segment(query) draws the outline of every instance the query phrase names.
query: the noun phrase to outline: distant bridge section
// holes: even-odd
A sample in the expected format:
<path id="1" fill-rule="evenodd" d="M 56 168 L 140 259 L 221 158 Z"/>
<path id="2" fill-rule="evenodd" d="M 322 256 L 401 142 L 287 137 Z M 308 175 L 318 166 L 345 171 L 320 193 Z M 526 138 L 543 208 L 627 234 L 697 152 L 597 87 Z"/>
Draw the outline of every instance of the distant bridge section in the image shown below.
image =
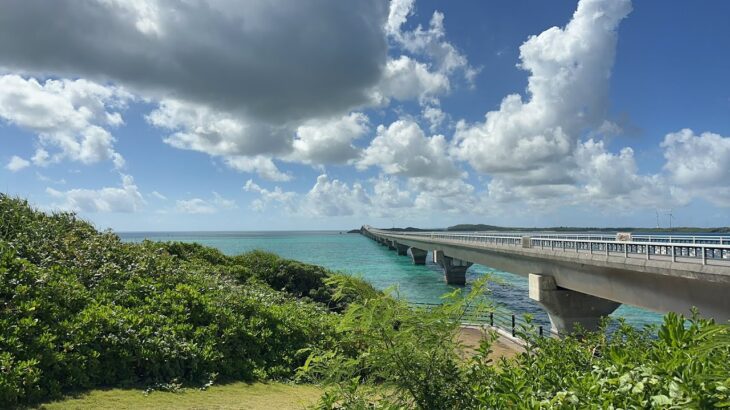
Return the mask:
<path id="1" fill-rule="evenodd" d="M 663 313 L 673 311 L 688 315 L 692 307 L 697 307 L 702 315 L 723 322 L 730 320 L 730 237 L 716 236 L 656 236 L 621 233 L 614 235 L 472 232 L 408 232 L 385 230 L 362 226 L 362 234 L 404 255 L 409 255 L 415 264 L 424 264 L 427 252 L 431 250 L 434 261 L 443 268 L 446 283 L 464 286 L 467 269 L 474 263 L 529 277 L 529 297 L 540 303 L 548 311 L 554 332 L 572 331 L 576 323 L 588 329 L 595 329 L 601 317 L 609 314 L 623 303 Z"/>

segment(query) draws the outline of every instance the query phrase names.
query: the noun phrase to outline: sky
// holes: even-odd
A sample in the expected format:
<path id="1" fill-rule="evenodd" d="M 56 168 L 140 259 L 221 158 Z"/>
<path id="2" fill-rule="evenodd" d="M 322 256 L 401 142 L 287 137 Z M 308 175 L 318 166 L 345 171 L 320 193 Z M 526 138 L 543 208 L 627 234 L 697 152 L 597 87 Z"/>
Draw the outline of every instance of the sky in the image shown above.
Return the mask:
<path id="1" fill-rule="evenodd" d="M 730 2 L 718 0 L 660 2 L 619 0 L 544 1 L 534 0 L 488 1 L 370 0 L 366 1 L 212 0 L 7 0 L 0 3 L 0 192 L 24 198 L 43 211 L 74 211 L 100 228 L 121 231 L 257 230 L 351 229 L 362 225 L 440 227 L 461 223 L 483 223 L 506 226 L 730 226 Z"/>

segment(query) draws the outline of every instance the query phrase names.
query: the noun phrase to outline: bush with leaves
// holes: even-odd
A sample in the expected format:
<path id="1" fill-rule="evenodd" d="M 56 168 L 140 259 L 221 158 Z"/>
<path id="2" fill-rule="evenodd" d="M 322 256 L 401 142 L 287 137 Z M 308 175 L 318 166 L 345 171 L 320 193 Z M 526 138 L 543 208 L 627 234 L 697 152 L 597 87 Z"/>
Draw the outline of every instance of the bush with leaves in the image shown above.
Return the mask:
<path id="1" fill-rule="evenodd" d="M 696 315 L 688 320 L 673 313 L 666 315 L 656 334 L 652 328 L 639 330 L 622 323 L 611 334 L 606 331 L 607 321 L 601 331 L 560 338 L 540 338 L 529 325 L 518 333 L 527 342 L 525 352 L 495 364 L 490 360 L 491 344 L 497 336 L 487 333 L 475 356 L 462 360 L 456 335 L 461 318 L 469 305 L 479 302 L 485 283 L 479 281 L 468 296 L 449 295 L 443 306 L 433 310 L 413 309 L 403 302 L 386 295 L 365 291 L 360 293 L 360 300 L 347 308 L 337 327 L 340 336 L 337 348 L 314 350 L 300 371 L 301 378 L 319 380 L 329 386 L 319 405 L 323 409 L 375 409 L 408 408 L 431 409 L 525 408 L 529 409 L 552 408 L 711 408 L 730 407 L 730 331 L 727 325 L 719 325 Z M 338 279 L 340 288 L 351 293 L 356 288 L 345 279 Z"/>
<path id="2" fill-rule="evenodd" d="M 0 195 L 0 404 L 9 406 L 57 397 L 65 391 L 103 386 L 173 386 L 177 384 L 204 385 L 216 381 L 290 378 L 306 358 L 306 349 L 315 346 L 332 346 L 334 338 L 334 317 L 325 304 L 333 292 L 322 280 L 331 274 L 324 269 L 281 259 L 275 255 L 258 252 L 231 258 L 213 249 L 193 244 L 143 242 L 139 244 L 123 243 L 114 233 L 98 231 L 71 213 L 48 214 L 34 210 L 24 201 Z M 285 277 L 302 273 L 305 279 Z M 251 262 L 267 259 L 266 265 Z M 274 281 L 269 270 L 276 272 Z"/>

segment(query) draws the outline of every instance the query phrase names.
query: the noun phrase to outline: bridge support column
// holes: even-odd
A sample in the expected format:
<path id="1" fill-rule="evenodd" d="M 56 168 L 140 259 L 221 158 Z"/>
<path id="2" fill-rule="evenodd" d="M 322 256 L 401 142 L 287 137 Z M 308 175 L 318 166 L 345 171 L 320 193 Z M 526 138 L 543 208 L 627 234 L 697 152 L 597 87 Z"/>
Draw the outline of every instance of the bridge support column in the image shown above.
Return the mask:
<path id="1" fill-rule="evenodd" d="M 407 252 L 411 257 L 412 261 L 414 265 L 425 265 L 426 255 L 427 257 L 427 251 L 425 250 L 418 249 L 413 247 L 409 247 Z"/>
<path id="2" fill-rule="evenodd" d="M 443 270 L 446 283 L 450 285 L 457 285 L 462 286 L 466 284 L 466 270 L 473 264 L 470 262 L 446 256 L 442 251 L 435 250 L 433 253 L 434 262 L 441 266 Z"/>
<path id="3" fill-rule="evenodd" d="M 575 329 L 577 323 L 587 330 L 596 330 L 600 322 L 601 317 L 608 315 L 620 306 L 620 303 L 587 294 L 560 288 L 556 284 L 554 278 L 550 276 L 535 274 L 529 274 L 529 297 L 542 305 L 548 313 L 552 327 L 552 331 L 559 334 L 572 333 Z"/>
<path id="4" fill-rule="evenodd" d="M 387 244 L 387 240 L 381 238 L 377 241 L 379 242 L 381 246 L 388 246 Z"/>
<path id="5" fill-rule="evenodd" d="M 399 256 L 406 256 L 409 247 L 405 245 L 395 242 L 396 249 Z"/>
<path id="6" fill-rule="evenodd" d="M 387 244 L 389 250 L 395 250 L 397 249 L 395 243 L 397 242 L 390 240 L 386 240 L 386 244 Z"/>

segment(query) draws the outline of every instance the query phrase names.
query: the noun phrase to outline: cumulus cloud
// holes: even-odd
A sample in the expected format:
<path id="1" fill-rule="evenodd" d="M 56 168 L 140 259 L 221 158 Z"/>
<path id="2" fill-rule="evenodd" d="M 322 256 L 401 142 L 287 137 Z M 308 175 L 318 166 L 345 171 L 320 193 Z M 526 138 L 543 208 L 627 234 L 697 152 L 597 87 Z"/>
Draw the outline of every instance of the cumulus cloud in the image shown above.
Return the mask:
<path id="1" fill-rule="evenodd" d="M 357 163 L 357 168 L 364 169 L 370 166 L 379 166 L 386 174 L 401 175 L 411 177 L 426 177 L 438 179 L 451 178 L 458 178 L 461 174 L 448 155 L 448 145 L 444 136 L 438 135 L 427 137 L 417 123 L 402 119 L 394 122 L 387 127 L 383 125 L 378 126 L 376 136 L 371 142 L 370 146 L 364 150 L 362 157 Z"/>
<path id="2" fill-rule="evenodd" d="M 290 214 L 313 217 L 331 217 L 360 215 L 369 208 L 371 203 L 370 198 L 361 184 L 357 183 L 350 185 L 337 179 L 332 179 L 325 174 L 318 176 L 316 182 L 312 188 L 304 194 L 284 191 L 277 186 L 272 190 L 268 190 L 249 180 L 244 187 L 246 191 L 258 193 L 259 197 L 252 202 L 251 207 L 256 210 L 263 210 L 268 206 L 280 207 Z"/>
<path id="3" fill-rule="evenodd" d="M 167 200 L 167 197 L 157 191 L 153 191 L 149 194 L 159 200 Z"/>
<path id="4" fill-rule="evenodd" d="M 259 197 L 252 201 L 251 208 L 256 211 L 264 211 L 270 204 L 284 209 L 291 213 L 295 205 L 294 200 L 297 196 L 296 193 L 283 191 L 280 187 L 276 187 L 272 190 L 268 190 L 260 186 L 253 181 L 249 179 L 246 183 L 243 188 L 245 191 L 259 194 Z"/>
<path id="5" fill-rule="evenodd" d="M 86 189 L 73 189 L 66 191 L 60 191 L 47 187 L 46 192 L 59 202 L 52 203 L 52 207 L 70 211 L 95 213 L 100 212 L 116 212 L 127 213 L 139 211 L 145 203 L 144 199 L 137 186 L 132 176 L 121 174 L 121 187 L 106 187 L 98 190 Z"/>
<path id="6" fill-rule="evenodd" d="M 369 131 L 369 118 L 363 113 L 354 112 L 344 116 L 323 120 L 317 119 L 308 121 L 298 127 L 296 131 L 296 137 L 293 143 L 293 152 L 288 159 L 310 164 L 341 164 L 357 157 L 360 150 L 352 143 L 363 136 Z"/>
<path id="7" fill-rule="evenodd" d="M 697 135 L 690 129 L 684 129 L 677 132 L 667 134 L 661 144 L 666 161 L 664 169 L 668 174 L 668 178 L 682 190 L 682 194 L 702 197 L 716 205 L 725 207 L 730 206 L 730 137 L 724 137 L 718 134 L 707 132 Z"/>
<path id="8" fill-rule="evenodd" d="M 519 94 L 513 94 L 504 98 L 498 111 L 487 112 L 485 122 L 476 124 L 458 123 L 455 135 L 454 153 L 480 171 L 517 177 L 527 175 L 534 184 L 557 178 L 555 172 L 568 172 L 576 166 L 570 157 L 577 146 L 583 130 L 598 127 L 603 123 L 606 110 L 609 80 L 614 58 L 618 24 L 632 10 L 629 0 L 582 0 L 569 23 L 563 28 L 553 27 L 536 36 L 530 37 L 520 48 L 520 67 L 530 72 L 527 91 L 529 99 L 525 102 Z"/>
<path id="9" fill-rule="evenodd" d="M 676 197 L 669 180 L 661 174 L 642 175 L 637 167 L 633 149 L 626 147 L 615 153 L 610 152 L 603 141 L 589 140 L 578 144 L 572 158 L 575 162 L 575 167 L 567 170 L 567 182 L 561 179 L 547 180 L 540 184 L 526 183 L 515 183 L 515 179 L 511 179 L 498 176 L 492 179 L 488 185 L 489 199 L 498 202 L 519 202 L 527 204 L 533 208 L 550 209 L 571 205 L 590 204 L 600 209 L 617 209 L 622 210 L 684 204 L 687 200 Z"/>
<path id="10" fill-rule="evenodd" d="M 229 210 L 238 208 L 235 201 L 224 198 L 216 192 L 213 192 L 213 197 L 210 199 L 195 198 L 183 200 L 177 200 L 175 206 L 174 211 L 179 213 L 192 214 L 211 214 L 216 213 L 222 210 Z"/>
<path id="11" fill-rule="evenodd" d="M 30 162 L 18 156 L 13 155 L 7 164 L 5 168 L 12 172 L 16 172 L 21 170 L 29 166 Z"/>
<path id="12" fill-rule="evenodd" d="M 445 121 L 447 116 L 439 107 L 431 106 L 425 106 L 422 112 L 422 117 L 429 122 L 429 128 L 431 132 L 435 132 L 441 125 Z"/>
<path id="13" fill-rule="evenodd" d="M 370 180 L 369 186 L 356 182 L 349 184 L 322 173 L 317 179 L 313 187 L 305 193 L 286 191 L 277 186 L 272 190 L 263 188 L 250 179 L 243 189 L 259 195 L 251 203 L 251 207 L 258 211 L 273 208 L 278 208 L 291 215 L 312 217 L 367 216 L 379 217 L 399 215 L 408 216 L 412 211 L 425 212 L 437 211 L 463 215 L 469 214 L 474 215 L 483 214 L 487 209 L 483 201 L 476 193 L 475 187 L 461 180 L 449 181 L 426 178 L 409 178 L 403 185 L 398 177 L 381 175 Z"/>
<path id="14" fill-rule="evenodd" d="M 114 148 L 115 139 L 107 128 L 118 126 L 124 123 L 119 110 L 124 109 L 131 96 L 121 88 L 113 86 L 106 86 L 84 80 L 48 80 L 41 82 L 33 78 L 26 78 L 16 75 L 1 75 L 0 80 L 0 119 L 26 130 L 37 134 L 40 147 L 32 158 L 33 163 L 41 166 L 67 159 L 88 164 L 110 159 L 118 169 L 124 165 L 124 159 Z"/>
<path id="15" fill-rule="evenodd" d="M 147 117 L 150 124 L 169 132 L 164 141 L 175 148 L 199 151 L 221 159 L 236 170 L 256 173 L 271 180 L 284 180 L 290 177 L 277 169 L 274 160 L 292 160 L 315 165 L 329 162 L 342 163 L 357 156 L 351 142 L 365 131 L 358 113 L 343 116 L 348 111 L 377 104 L 373 94 L 386 73 L 388 47 L 385 30 L 388 8 L 387 0 L 378 0 L 348 4 L 335 0 L 320 0 L 307 4 L 283 0 L 238 2 L 207 0 L 184 2 L 169 0 L 134 1 L 94 0 L 78 4 L 69 0 L 52 1 L 10 1 L 0 3 L 0 69 L 38 76 L 83 77 L 102 83 L 120 84 L 158 107 Z M 114 139 L 102 128 L 89 128 L 82 134 L 90 143 L 84 160 L 93 162 Z M 53 152 L 44 148 L 33 162 L 40 164 L 56 160 Z M 108 124 L 120 124 L 120 115 L 109 112 Z M 381 99 L 393 98 L 389 89 Z M 120 165 L 123 159 L 117 154 L 115 158 Z M 31 27 L 44 27 L 41 33 Z"/>
<path id="16" fill-rule="evenodd" d="M 147 121 L 154 126 L 173 132 L 164 139 L 165 143 L 177 148 L 198 151 L 217 157 L 221 157 L 228 166 L 235 170 L 243 172 L 255 172 L 267 179 L 279 181 L 288 180 L 289 176 L 279 170 L 270 157 L 264 154 L 284 153 L 291 148 L 291 141 L 284 127 L 274 126 L 258 123 L 249 123 L 230 113 L 215 110 L 208 106 L 190 103 L 178 100 L 167 99 L 160 102 L 159 106 L 147 116 Z"/>
<path id="17" fill-rule="evenodd" d="M 433 210 L 443 213 L 468 214 L 479 214 L 485 212 L 481 207 L 480 199 L 475 194 L 475 187 L 472 185 L 462 180 L 436 180 L 429 178 L 413 178 L 408 181 L 410 190 L 417 193 L 414 203 L 415 208 L 423 210 Z"/>
<path id="18" fill-rule="evenodd" d="M 446 40 L 443 13 L 435 10 L 427 30 L 420 25 L 411 31 L 404 31 L 402 27 L 414 11 L 415 0 L 391 0 L 389 12 L 384 28 L 393 49 L 397 50 L 400 56 L 388 59 L 381 80 L 373 90 L 371 99 L 375 104 L 386 105 L 393 99 L 402 101 L 416 99 L 422 105 L 437 104 L 440 96 L 448 93 L 452 89 L 451 78 L 455 72 L 462 72 L 470 86 L 479 71 L 469 65 L 467 57 L 457 50 L 455 46 Z"/>
<path id="19" fill-rule="evenodd" d="M 413 206 L 413 200 L 411 192 L 401 187 L 397 177 L 387 177 L 381 176 L 373 182 L 372 203 L 384 211 L 388 212 L 394 209 L 403 208 L 408 208 Z"/>
<path id="20" fill-rule="evenodd" d="M 287 181 L 291 179 L 291 175 L 288 173 L 280 171 L 271 158 L 259 155 L 254 157 L 238 156 L 226 156 L 224 162 L 231 168 L 238 171 L 251 173 L 255 172 L 263 178 L 272 181 Z"/>
<path id="21" fill-rule="evenodd" d="M 168 144 L 177 148 L 199 151 L 216 156 L 271 154 L 289 151 L 290 137 L 279 127 L 257 123 L 249 123 L 237 115 L 224 111 L 217 110 L 209 106 L 172 99 L 165 99 L 160 102 L 158 108 L 151 112 L 147 117 L 148 122 L 157 127 L 174 132 L 163 140 Z"/>
<path id="22" fill-rule="evenodd" d="M 640 178 L 637 174 L 637 166 L 634 159 L 634 153 L 632 149 L 627 147 L 622 149 L 618 154 L 607 152 L 602 141 L 595 141 L 591 139 L 580 145 L 576 151 L 576 161 L 581 165 L 580 178 L 587 181 L 585 188 L 590 197 L 607 199 L 628 193 L 638 188 L 641 184 Z"/>
<path id="23" fill-rule="evenodd" d="M 415 99 L 422 103 L 435 102 L 438 96 L 450 91 L 450 83 L 447 75 L 439 72 L 430 71 L 427 64 L 403 55 L 396 59 L 392 59 L 387 62 L 382 80 L 373 93 L 373 101 L 386 106 L 391 98 L 403 101 Z"/>
<path id="24" fill-rule="evenodd" d="M 321 174 L 317 179 L 315 184 L 309 192 L 305 195 L 304 211 L 309 214 L 320 217 L 327 216 L 347 216 L 356 214 L 358 210 L 365 206 L 370 205 L 370 199 L 361 184 L 355 182 L 351 187 L 347 184 L 337 179 L 331 179 L 325 174 Z"/>
<path id="25" fill-rule="evenodd" d="M 420 24 L 413 31 L 403 31 L 402 27 L 406 22 L 409 16 L 414 13 L 415 0 L 392 0 L 386 25 L 386 31 L 390 38 L 399 46 L 411 53 L 425 56 L 434 62 L 436 71 L 441 74 L 449 75 L 458 70 L 462 71 L 467 81 L 471 84 L 479 70 L 470 66 L 467 57 L 463 54 L 452 44 L 446 40 L 446 32 L 444 26 L 444 14 L 439 11 L 435 11 L 431 18 L 428 29 L 424 29 Z"/>
<path id="26" fill-rule="evenodd" d="M 140 95 L 158 99 L 172 97 L 243 114 L 271 123 L 331 115 L 368 102 L 370 88 L 379 81 L 387 53 L 384 29 L 388 11 L 385 0 L 350 3 L 337 0 L 320 0 L 313 2 L 293 2 L 285 0 L 259 0 L 244 2 L 203 0 L 191 2 L 164 0 L 133 2 L 114 0 L 77 1 L 9 0 L 0 3 L 0 65 L 11 70 L 113 81 L 126 85 Z"/>

